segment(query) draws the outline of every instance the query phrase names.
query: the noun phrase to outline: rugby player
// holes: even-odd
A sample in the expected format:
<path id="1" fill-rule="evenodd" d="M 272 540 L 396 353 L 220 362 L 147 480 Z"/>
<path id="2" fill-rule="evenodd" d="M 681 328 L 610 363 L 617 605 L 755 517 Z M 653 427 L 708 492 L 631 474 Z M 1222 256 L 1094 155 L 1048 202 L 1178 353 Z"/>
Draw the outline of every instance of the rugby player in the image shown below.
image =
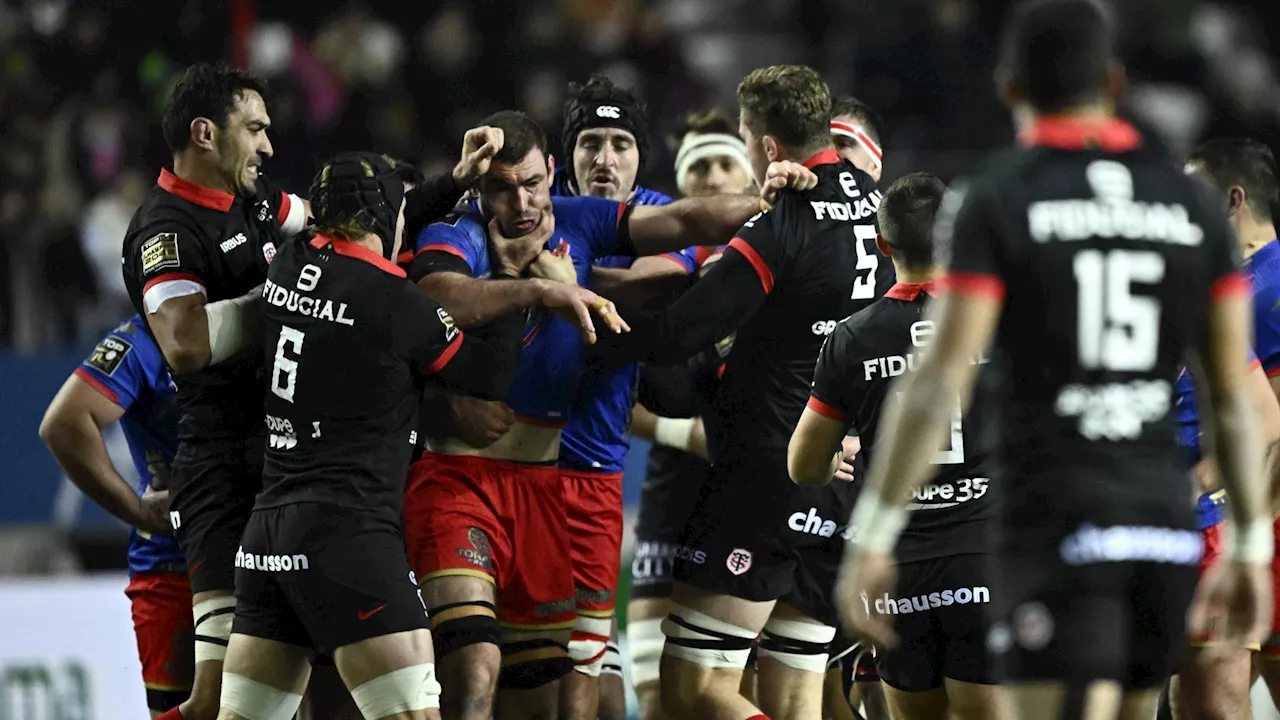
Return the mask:
<path id="1" fill-rule="evenodd" d="M 663 709 L 672 716 L 753 717 L 762 711 L 773 719 L 818 715 L 828 644 L 834 636 L 835 613 L 829 595 L 842 546 L 834 519 L 852 507 L 848 483 L 819 488 L 795 487 L 786 475 L 786 445 L 803 409 L 821 341 L 837 320 L 871 303 L 888 289 L 893 270 L 875 248 L 875 214 L 881 195 L 868 175 L 842 160 L 831 145 L 829 89 L 815 71 L 803 66 L 776 66 L 755 70 L 739 86 L 740 128 L 756 177 L 763 180 L 765 165 L 776 160 L 804 161 L 820 178 L 812 191 L 783 194 L 774 208 L 748 220 L 707 274 L 665 312 L 632 327 L 637 336 L 621 343 L 610 337 L 601 349 L 608 354 L 670 365 L 737 331 L 710 413 L 705 416 L 713 467 L 688 522 L 677 561 L 660 676 Z M 760 635 L 759 710 L 738 693 L 743 668 L 756 635 Z"/>
<path id="2" fill-rule="evenodd" d="M 1174 435 L 1172 382 L 1190 350 L 1208 398 L 1205 430 L 1216 434 L 1217 459 L 1235 525 L 1226 559 L 1205 579 L 1192 607 L 1191 629 L 1201 632 L 1210 607 L 1225 614 L 1211 636 L 1234 646 L 1258 639 L 1270 620 L 1271 588 L 1267 573 L 1273 546 L 1253 408 L 1241 359 L 1248 350 L 1249 292 L 1225 218 L 1198 183 L 1170 172 L 1168 159 L 1144 146 L 1138 130 L 1114 116 L 1114 102 L 1123 89 L 1123 72 L 1114 55 L 1114 28 L 1104 9 L 1092 0 L 1033 0 L 1015 8 L 1003 33 L 997 79 L 1004 101 L 1011 107 L 1023 146 L 990 159 L 981 175 L 944 201 L 937 225 L 939 247 L 948 258 L 947 292 L 930 313 L 937 325 L 929 354 L 896 387 L 852 521 L 855 539 L 842 565 L 837 594 L 845 623 L 886 648 L 896 644 L 890 616 L 866 613 L 860 596 L 880 597 L 895 586 L 891 552 L 908 518 L 904 505 L 930 472 L 929 460 L 944 441 L 956 398 L 966 407 L 979 365 L 992 342 L 1009 382 L 1000 423 L 1003 463 L 1001 590 L 1004 618 L 988 639 L 1006 665 L 1018 717 L 1151 718 L 1161 687 L 1179 660 L 1202 546 L 1190 504 L 1191 488 Z"/>
<path id="3" fill-rule="evenodd" d="M 625 720 L 625 696 L 614 614 L 623 529 L 621 478 L 629 445 L 628 426 L 639 374 L 636 365 L 608 368 L 590 361 L 584 364 L 561 440 L 559 461 L 564 487 L 578 616 L 568 650 L 577 672 L 568 675 L 562 685 L 562 717 L 609 720 Z M 551 194 L 562 196 L 584 195 L 636 205 L 665 205 L 673 202 L 667 195 L 638 186 L 636 180 L 647 159 L 647 106 L 629 90 L 615 86 L 607 77 L 593 76 L 584 84 L 570 83 L 565 106 L 562 145 L 572 162 L 558 169 Z M 643 302 L 644 295 L 663 296 L 662 289 L 689 276 L 694 271 L 692 250 L 642 258 L 610 256 L 594 260 L 589 275 L 589 287 L 620 302 Z M 651 291 L 641 294 L 636 287 Z"/>
<path id="4" fill-rule="evenodd" d="M 891 616 L 902 645 L 878 650 L 875 661 L 892 715 L 920 720 L 969 720 L 1006 718 L 986 640 L 993 622 L 991 589 L 996 586 L 994 562 L 997 487 L 993 487 L 995 431 L 977 404 L 961 419 L 957 407 L 945 448 L 934 455 L 932 478 L 912 496 L 911 521 L 894 553 L 898 582 L 889 594 L 863 598 L 866 611 Z M 879 250 L 893 260 L 897 281 L 878 302 L 839 322 L 824 344 L 815 370 L 813 390 L 788 447 L 788 470 L 793 481 L 806 486 L 828 484 L 844 457 L 842 442 L 850 426 L 862 437 L 860 454 L 875 459 L 877 428 L 892 379 L 914 369 L 932 341 L 933 324 L 923 318 L 927 301 L 937 293 L 932 229 L 946 186 L 934 176 L 918 173 L 901 177 L 886 190 L 879 208 Z"/>
<path id="5" fill-rule="evenodd" d="M 406 558 L 399 517 L 404 481 L 417 438 L 417 376 L 422 375 L 455 391 L 499 398 L 512 382 L 520 344 L 520 316 L 497 318 L 485 331 L 464 335 L 444 310 L 407 281 L 395 262 L 404 229 L 405 188 L 392 163 L 373 153 L 345 153 L 323 166 L 311 189 L 315 221 L 307 236 L 294 238 L 278 249 L 264 288 L 264 360 L 270 368 L 265 408 L 269 436 L 262 487 L 236 557 L 236 614 L 226 660 L 219 718 L 225 720 L 291 717 L 298 707 L 309 677 L 311 652 L 329 654 L 364 718 L 426 718 L 440 700 L 422 602 Z M 586 303 L 601 300 L 585 290 L 552 285 L 542 299 L 549 307 L 570 308 L 590 328 Z"/>
<path id="6" fill-rule="evenodd" d="M 302 200 L 275 187 L 259 171 L 272 153 L 262 83 L 252 75 L 220 65 L 191 65 L 171 95 L 162 120 L 163 133 L 173 156 L 173 170 L 165 169 L 132 220 L 123 245 L 123 272 L 130 298 L 175 377 L 180 413 L 171 481 L 171 524 L 187 561 L 195 626 L 195 679 L 191 696 L 180 706 L 167 711 L 165 719 L 210 720 L 217 712 L 219 678 L 232 618 L 235 552 L 260 479 L 264 435 L 259 420 L 263 392 L 255 356 L 241 352 L 252 345 L 256 296 L 251 291 L 263 281 L 267 264 L 284 238 L 302 229 L 308 210 Z"/>
<path id="7" fill-rule="evenodd" d="M 583 352 L 582 341 L 555 317 L 539 313 L 530 316 L 515 385 L 506 399 L 518 420 L 498 441 L 479 449 L 455 437 L 441 439 L 413 468 L 404 508 L 410 559 L 422 580 L 444 679 L 444 717 L 489 717 L 496 686 L 516 692 L 504 693 L 499 714 L 521 716 L 556 711 L 559 679 L 573 668 L 564 648 L 576 616 L 562 481 L 557 468 L 561 429 L 569 413 Z M 578 285 L 585 285 L 591 262 L 612 255 L 660 254 L 693 244 L 720 242 L 783 186 L 811 184 L 812 175 L 798 166 L 779 164 L 770 169 L 764 197 L 717 197 L 662 206 L 638 206 L 588 197 L 550 198 L 552 170 L 541 130 L 522 113 L 502 112 L 488 118 L 485 124 L 502 129 L 505 143 L 479 186 L 480 198 L 475 208 L 433 224 L 418 239 L 410 275 L 465 327 L 527 306 L 525 281 L 481 279 L 494 267 L 507 267 L 520 274 L 548 247 L 569 253 Z M 506 240 L 490 251 L 481 241 L 490 215 Z M 534 229 L 553 218 L 555 239 Z"/>
<path id="8" fill-rule="evenodd" d="M 169 524 L 167 488 L 177 438 L 178 406 L 174 384 L 158 347 L 139 316 L 134 316 L 106 335 L 67 380 L 49 406 L 39 428 L 41 438 L 73 483 L 108 512 L 131 526 L 128 554 L 130 582 L 125 592 L 130 600 L 148 707 L 154 719 L 178 706 L 190 693 L 194 670 L 191 593 L 183 558 Z M 113 466 L 101 433 L 120 421 L 140 481 L 135 492 Z"/>
<path id="9" fill-rule="evenodd" d="M 1257 645 L 1235 648 L 1215 647 L 1203 638 L 1191 637 L 1191 648 L 1171 683 L 1169 699 L 1173 718 L 1223 720 L 1250 716 L 1253 651 L 1259 649 Z M 1221 559 L 1226 508 L 1226 491 L 1222 490 L 1213 461 L 1203 454 L 1200 439 L 1200 423 L 1191 375 L 1184 369 L 1179 373 L 1175 386 L 1175 418 L 1178 429 L 1178 439 L 1191 469 L 1197 495 L 1196 504 L 1197 524 L 1204 541 L 1204 553 L 1199 563 L 1201 578 Z M 1280 437 L 1280 409 L 1258 359 L 1250 351 L 1248 387 L 1259 418 L 1259 433 L 1267 447 L 1272 448 Z"/>
<path id="10" fill-rule="evenodd" d="M 833 97 L 831 129 L 834 144 L 841 157 L 869 174 L 878 182 L 882 172 L 882 158 L 881 139 L 883 135 L 883 124 L 879 117 L 869 106 L 850 96 Z"/>
<path id="11" fill-rule="evenodd" d="M 1275 393 L 1280 399 L 1280 315 L 1275 312 L 1280 300 L 1280 244 L 1277 240 L 1273 212 L 1280 195 L 1275 158 L 1268 147 L 1254 140 L 1239 138 L 1227 138 L 1209 141 L 1194 149 L 1188 159 L 1186 169 L 1192 176 L 1208 181 L 1226 208 L 1231 226 L 1245 260 L 1254 294 L 1253 333 L 1256 353 Z M 1274 619 L 1270 635 L 1263 644 L 1259 669 L 1275 701 L 1280 702 L 1280 645 L 1280 626 Z M 1280 564 L 1272 562 L 1273 592 L 1280 587 Z M 1277 489 L 1277 458 L 1272 454 L 1272 486 Z M 1273 491 L 1271 502 L 1273 515 L 1280 507 Z"/>
<path id="12" fill-rule="evenodd" d="M 687 366 L 661 367 L 642 365 L 638 401 L 634 408 L 631 432 L 654 443 L 649 453 L 636 526 L 636 547 L 631 569 L 631 592 L 627 610 L 627 636 L 632 680 L 644 720 L 662 717 L 658 683 L 658 671 L 663 641 L 661 622 L 668 612 L 672 584 L 671 569 L 688 514 L 708 473 L 705 429 L 699 416 L 704 403 L 695 388 L 715 375 L 692 363 Z M 733 124 L 716 110 L 690 114 L 672 139 L 677 147 L 675 173 L 682 196 L 687 197 L 753 192 L 754 180 L 745 145 Z M 715 248 L 696 247 L 695 257 L 701 273 Z M 754 688 L 750 678 L 744 678 L 744 688 Z"/>

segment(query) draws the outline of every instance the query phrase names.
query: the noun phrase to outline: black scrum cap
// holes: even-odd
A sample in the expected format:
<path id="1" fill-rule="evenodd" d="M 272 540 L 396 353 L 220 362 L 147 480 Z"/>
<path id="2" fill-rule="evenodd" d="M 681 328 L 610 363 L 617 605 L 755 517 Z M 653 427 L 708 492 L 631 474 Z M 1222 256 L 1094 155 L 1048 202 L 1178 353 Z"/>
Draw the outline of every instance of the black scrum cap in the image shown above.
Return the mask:
<path id="1" fill-rule="evenodd" d="M 404 181 L 400 164 L 386 156 L 370 152 L 350 152 L 339 155 L 324 165 L 313 182 L 310 192 L 312 215 L 317 226 L 333 227 L 353 222 L 379 236 L 383 241 L 383 253 L 390 261 L 395 238 L 395 230 L 402 200 L 404 196 Z"/>

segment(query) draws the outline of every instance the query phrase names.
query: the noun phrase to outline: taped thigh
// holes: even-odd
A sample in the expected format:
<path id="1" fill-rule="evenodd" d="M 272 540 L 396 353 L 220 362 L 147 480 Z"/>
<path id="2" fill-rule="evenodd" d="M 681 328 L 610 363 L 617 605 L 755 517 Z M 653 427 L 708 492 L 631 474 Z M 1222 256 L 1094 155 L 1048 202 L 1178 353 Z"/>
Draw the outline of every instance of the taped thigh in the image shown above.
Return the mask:
<path id="1" fill-rule="evenodd" d="M 302 702 L 302 695 L 283 691 L 236 673 L 223 672 L 221 688 L 220 706 L 231 711 L 247 720 L 292 720 Z"/>
<path id="2" fill-rule="evenodd" d="M 757 633 L 719 620 L 692 609 L 673 604 L 671 612 L 661 626 L 666 639 L 663 653 L 707 668 L 726 668 L 743 669 L 747 663 Z"/>
<path id="3" fill-rule="evenodd" d="M 233 624 L 235 608 L 235 598 L 230 596 L 208 599 L 194 605 L 192 610 L 194 622 L 195 642 L 195 662 L 214 661 L 222 662 L 225 658 L 227 647 Z"/>
<path id="4" fill-rule="evenodd" d="M 436 678 L 434 663 L 424 663 L 389 672 L 366 682 L 351 690 L 351 696 L 365 720 L 377 720 L 399 714 L 403 714 L 438 708 L 441 688 Z"/>
<path id="5" fill-rule="evenodd" d="M 626 630 L 631 668 L 631 680 L 637 686 L 657 681 L 661 657 L 665 640 L 663 629 L 663 618 L 648 618 L 627 623 Z"/>
<path id="6" fill-rule="evenodd" d="M 508 628 L 504 632 L 502 643 L 502 658 L 498 684 L 499 688 L 522 690 L 538 688 L 561 679 L 574 669 L 574 661 L 569 657 L 567 645 L 562 640 L 565 631 L 557 629 L 522 631 L 514 631 Z"/>
<path id="7" fill-rule="evenodd" d="M 835 634 L 835 627 L 794 620 L 771 618 L 766 624 L 761 634 L 760 653 L 761 657 L 770 657 L 791 668 L 807 672 L 822 673 L 826 670 L 827 649 Z"/>
<path id="8" fill-rule="evenodd" d="M 598 677 L 603 668 L 609 637 L 613 622 L 612 613 L 604 617 L 585 614 L 579 611 L 568 647 L 569 658 L 573 661 L 575 670 L 590 677 Z"/>

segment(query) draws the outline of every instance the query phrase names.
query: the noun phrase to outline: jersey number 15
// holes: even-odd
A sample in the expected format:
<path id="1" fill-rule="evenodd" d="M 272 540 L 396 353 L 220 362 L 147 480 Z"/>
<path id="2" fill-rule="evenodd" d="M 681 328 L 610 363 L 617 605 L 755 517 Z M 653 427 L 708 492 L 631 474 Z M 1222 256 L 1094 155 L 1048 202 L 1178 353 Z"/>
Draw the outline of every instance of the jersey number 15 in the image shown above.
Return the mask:
<path id="1" fill-rule="evenodd" d="M 1165 271 L 1164 257 L 1155 251 L 1086 249 L 1078 252 L 1073 261 L 1074 274 L 1078 285 L 1077 326 L 1080 365 L 1085 368 L 1124 372 L 1140 372 L 1152 369 L 1158 358 L 1161 307 L 1158 299 L 1132 294 L 1132 283 L 1154 284 L 1162 281 Z"/>

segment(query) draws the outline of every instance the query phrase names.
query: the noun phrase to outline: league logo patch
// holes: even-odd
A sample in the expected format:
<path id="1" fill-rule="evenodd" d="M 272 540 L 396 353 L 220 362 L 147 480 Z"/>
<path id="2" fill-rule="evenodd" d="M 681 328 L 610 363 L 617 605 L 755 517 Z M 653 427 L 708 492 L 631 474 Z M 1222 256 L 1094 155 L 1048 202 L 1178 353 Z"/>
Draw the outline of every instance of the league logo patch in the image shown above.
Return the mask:
<path id="1" fill-rule="evenodd" d="M 489 539 L 483 531 L 477 528 L 472 527 L 467 529 L 467 538 L 471 548 L 458 548 L 456 552 L 458 556 L 464 558 L 468 563 L 488 572 L 493 572 L 492 551 Z"/>
<path id="2" fill-rule="evenodd" d="M 91 367 L 108 376 L 112 376 L 127 354 L 132 350 L 132 344 L 118 337 L 107 336 L 101 340 L 85 363 Z"/>
<path id="3" fill-rule="evenodd" d="M 749 571 L 753 563 L 753 555 L 751 551 L 739 548 L 735 548 L 729 555 L 726 561 L 726 567 L 734 576 L 740 576 Z"/>
<path id="4" fill-rule="evenodd" d="M 442 308 L 437 308 L 437 314 L 440 320 L 445 327 L 446 331 L 445 336 L 447 341 L 453 341 L 458 335 L 460 331 L 456 324 L 455 320 Z"/>
<path id="5" fill-rule="evenodd" d="M 177 233 L 159 233 L 143 243 L 141 250 L 142 270 L 145 275 L 162 269 L 179 267 L 180 263 L 179 257 L 178 238 Z"/>

